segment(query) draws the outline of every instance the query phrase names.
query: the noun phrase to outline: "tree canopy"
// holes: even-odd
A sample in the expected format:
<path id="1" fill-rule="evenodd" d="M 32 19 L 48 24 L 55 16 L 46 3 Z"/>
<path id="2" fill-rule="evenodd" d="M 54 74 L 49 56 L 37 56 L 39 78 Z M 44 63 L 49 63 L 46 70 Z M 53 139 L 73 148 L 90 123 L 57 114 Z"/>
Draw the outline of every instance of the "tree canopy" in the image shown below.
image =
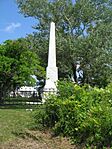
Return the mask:
<path id="1" fill-rule="evenodd" d="M 25 81 L 28 84 L 34 83 L 31 81 L 34 81 L 31 75 L 41 76 L 44 74 L 44 70 L 40 65 L 39 59 L 35 53 L 30 49 L 29 50 L 29 45 L 27 41 L 24 39 L 19 39 L 17 40 L 8 40 L 4 42 L 4 43 L 0 45 L 0 82 L 0 99 L 4 98 L 11 90 L 16 90 L 14 89 L 18 86 L 25 85 Z"/>
<path id="2" fill-rule="evenodd" d="M 33 35 L 29 35 L 27 39 L 31 43 L 34 50 L 41 59 L 41 62 L 45 67 L 47 63 L 48 39 L 49 41 L 49 26 L 51 21 L 54 21 L 56 24 L 56 37 L 57 61 L 57 65 L 59 69 L 59 76 L 64 77 L 72 73 L 72 64 L 77 62 L 75 61 L 80 61 L 83 69 L 85 73 L 85 82 L 87 83 L 94 84 L 100 86 L 104 86 L 111 81 L 112 75 L 112 16 L 112 1 L 110 0 L 60 0 L 62 1 L 56 0 L 43 0 L 39 1 L 35 0 L 16 0 L 21 13 L 26 17 L 33 17 L 37 20 L 37 24 L 33 27 L 38 30 Z"/>

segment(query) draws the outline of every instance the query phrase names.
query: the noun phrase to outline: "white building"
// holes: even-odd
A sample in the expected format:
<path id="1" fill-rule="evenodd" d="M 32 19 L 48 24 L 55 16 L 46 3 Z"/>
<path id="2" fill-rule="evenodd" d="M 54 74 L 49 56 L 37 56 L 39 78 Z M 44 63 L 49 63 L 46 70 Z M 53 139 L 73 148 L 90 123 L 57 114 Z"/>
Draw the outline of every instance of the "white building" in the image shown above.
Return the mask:
<path id="1" fill-rule="evenodd" d="M 37 96 L 38 93 L 37 92 L 36 88 L 31 86 L 23 86 L 18 89 L 18 93 L 21 97 L 25 97 L 29 98 L 33 96 Z"/>

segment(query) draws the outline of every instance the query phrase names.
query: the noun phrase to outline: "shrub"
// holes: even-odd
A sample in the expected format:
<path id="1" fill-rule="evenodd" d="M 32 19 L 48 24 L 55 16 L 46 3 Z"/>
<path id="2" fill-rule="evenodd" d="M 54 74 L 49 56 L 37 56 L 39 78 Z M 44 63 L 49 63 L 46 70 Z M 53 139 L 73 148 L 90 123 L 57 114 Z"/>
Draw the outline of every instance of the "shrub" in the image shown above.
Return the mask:
<path id="1" fill-rule="evenodd" d="M 58 84 L 58 92 L 59 90 L 58 98 L 65 99 L 73 95 L 74 93 L 74 83 L 69 81 L 59 81 Z"/>
<path id="2" fill-rule="evenodd" d="M 63 134 L 64 136 L 68 136 L 71 138 L 72 142 L 79 144 L 84 144 L 86 147 L 91 145 L 97 148 L 101 148 L 109 146 L 112 146 L 112 101 L 111 103 L 112 97 L 112 84 L 108 85 L 105 89 L 100 89 L 96 87 L 93 88 L 87 85 L 81 87 L 72 83 L 64 82 L 60 82 L 59 88 L 59 92 L 58 96 L 50 96 L 47 100 L 45 104 L 44 123 L 46 126 L 52 128 L 56 135 Z"/>

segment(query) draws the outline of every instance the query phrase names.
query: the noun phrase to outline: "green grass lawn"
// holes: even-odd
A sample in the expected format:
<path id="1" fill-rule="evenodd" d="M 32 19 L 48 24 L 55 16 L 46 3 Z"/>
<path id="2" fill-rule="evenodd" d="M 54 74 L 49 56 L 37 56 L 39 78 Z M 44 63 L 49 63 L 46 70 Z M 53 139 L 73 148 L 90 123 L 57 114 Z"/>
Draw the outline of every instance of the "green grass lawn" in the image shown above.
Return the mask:
<path id="1" fill-rule="evenodd" d="M 0 143 L 1 143 L 12 140 L 18 135 L 21 133 L 25 133 L 24 132 L 28 127 L 30 127 L 32 122 L 33 122 L 32 113 L 31 111 L 27 111 L 24 109 L 0 109 Z"/>
<path id="2" fill-rule="evenodd" d="M 36 127 L 37 125 L 38 124 L 34 122 L 33 113 L 34 109 L 33 111 L 27 111 L 24 109 L 0 109 L 0 149 L 35 149 L 39 148 L 43 149 L 47 148 L 52 149 L 74 149 L 74 146 L 71 145 L 67 138 L 58 137 L 54 137 L 53 139 L 52 135 L 49 130 L 46 130 L 40 131 L 37 129 L 32 129 Z"/>

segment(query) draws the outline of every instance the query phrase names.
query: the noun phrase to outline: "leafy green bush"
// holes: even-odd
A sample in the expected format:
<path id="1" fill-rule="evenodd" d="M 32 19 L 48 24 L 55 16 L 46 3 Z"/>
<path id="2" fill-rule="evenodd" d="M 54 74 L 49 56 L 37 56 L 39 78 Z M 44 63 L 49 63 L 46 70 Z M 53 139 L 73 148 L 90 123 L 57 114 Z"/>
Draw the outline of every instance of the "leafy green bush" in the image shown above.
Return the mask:
<path id="1" fill-rule="evenodd" d="M 46 114 L 45 107 L 44 105 L 38 105 L 37 108 L 39 110 L 34 111 L 32 115 L 34 119 L 34 123 L 32 129 L 36 129 L 43 130 L 46 125 L 43 123 L 45 123 L 44 120 L 46 118 Z"/>
<path id="2" fill-rule="evenodd" d="M 73 95 L 74 93 L 74 83 L 66 80 L 67 81 L 59 81 L 58 84 L 58 89 L 59 91 L 58 98 L 64 99 L 69 97 Z"/>
<path id="3" fill-rule="evenodd" d="M 44 106 L 45 106 L 44 112 L 44 123 L 47 127 L 51 127 L 55 133 L 57 135 L 62 134 L 65 136 L 69 136 L 73 142 L 81 145 L 82 144 L 86 146 L 91 146 L 91 145 L 99 149 L 100 148 L 106 147 L 108 146 L 112 146 L 112 93 L 112 84 L 108 85 L 105 89 L 100 89 L 96 87 L 93 88 L 88 85 L 81 87 L 72 83 L 64 82 L 60 82 L 59 87 L 59 92 L 58 96 L 50 96 L 47 100 Z"/>

